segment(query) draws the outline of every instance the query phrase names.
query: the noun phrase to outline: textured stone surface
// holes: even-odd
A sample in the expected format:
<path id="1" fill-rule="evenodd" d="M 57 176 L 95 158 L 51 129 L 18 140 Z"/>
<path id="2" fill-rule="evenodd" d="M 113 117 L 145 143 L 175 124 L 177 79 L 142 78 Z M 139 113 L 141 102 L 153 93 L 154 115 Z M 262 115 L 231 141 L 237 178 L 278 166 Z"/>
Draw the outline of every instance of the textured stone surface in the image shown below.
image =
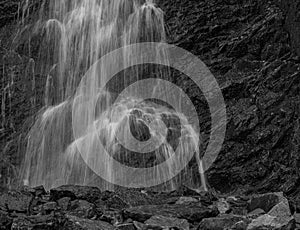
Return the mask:
<path id="1" fill-rule="evenodd" d="M 275 193 L 276 197 L 277 204 L 273 205 L 270 209 L 268 213 L 260 216 L 255 219 L 249 224 L 247 229 L 251 230 L 263 228 L 270 229 L 294 229 L 296 224 L 294 218 L 291 214 L 289 204 L 287 200 L 283 195 L 282 193 Z M 269 209 L 269 205 L 273 202 L 271 202 L 263 203 L 267 206 L 263 209 L 265 210 Z M 270 194 L 265 194 L 264 198 L 265 197 L 270 197 Z M 263 196 L 264 195 L 260 196 L 262 198 Z"/>
<path id="2" fill-rule="evenodd" d="M 67 215 L 67 220 L 64 226 L 63 225 L 63 229 L 78 230 L 114 230 L 115 228 L 111 225 L 107 223 L 102 221 L 92 220 L 85 219 L 73 216 Z"/>
<path id="3" fill-rule="evenodd" d="M 142 206 L 125 209 L 124 213 L 126 217 L 141 222 L 143 222 L 149 219 L 153 216 L 159 215 L 168 217 L 179 218 L 185 219 L 191 222 L 195 222 L 200 221 L 204 218 L 213 217 L 218 215 L 218 211 L 216 207 L 212 207 L 210 208 L 202 206 L 195 204 L 188 205 L 154 205 Z"/>
<path id="4" fill-rule="evenodd" d="M 11 192 L 4 194 L 0 196 L 0 209 L 4 211 L 28 213 L 29 212 L 30 204 L 33 198 L 31 194 L 19 192 L 20 191 L 11 191 Z"/>
<path id="5" fill-rule="evenodd" d="M 53 189 L 50 190 L 50 196 L 52 200 L 57 200 L 64 197 L 68 197 L 72 199 L 80 199 L 90 201 L 94 201 L 100 198 L 101 194 L 101 193 L 100 189 L 95 187 L 81 186 L 68 185 L 64 185 L 57 188 Z"/>
<path id="6" fill-rule="evenodd" d="M 288 194 L 297 194 L 299 190 L 297 183 L 299 176 L 298 170 L 299 164 L 299 62 L 289 38 L 294 31 L 294 27 L 290 24 L 290 32 L 286 31 L 287 21 L 287 14 L 277 5 L 278 1 L 257 0 L 251 1 L 224 1 L 220 0 L 202 1 L 177 0 L 172 2 L 161 0 L 169 30 L 169 41 L 191 52 L 201 58 L 209 67 L 222 87 L 227 107 L 228 121 L 226 139 L 218 158 L 208 172 L 208 181 L 211 186 L 223 192 L 229 191 L 239 187 L 249 191 L 249 193 L 256 192 L 284 191 Z M 201 111 L 201 130 L 205 133 L 204 140 L 208 140 L 209 135 L 209 116 L 206 112 L 205 103 L 196 87 L 186 82 L 183 78 L 177 77 L 179 86 L 184 80 L 187 90 Z M 295 13 L 297 2 L 292 1 L 280 1 L 285 5 L 292 7 Z M 290 15 L 291 19 L 295 21 L 295 16 Z M 295 38 L 299 39 L 295 32 Z M 296 46 L 300 42 L 294 42 Z"/>
<path id="7" fill-rule="evenodd" d="M 268 194 L 259 195 L 252 197 L 252 198 L 249 203 L 248 208 L 248 209 L 250 212 L 256 209 L 260 208 L 264 210 L 265 212 L 269 212 L 272 208 L 280 202 L 280 198 L 284 195 L 278 195 L 274 193 L 270 193 Z"/>
<path id="8" fill-rule="evenodd" d="M 214 74 L 222 88 L 228 110 L 228 128 L 225 142 L 216 162 L 210 169 L 207 175 L 210 185 L 220 191 L 225 192 L 238 188 L 246 190 L 250 193 L 261 193 L 273 191 L 284 191 L 294 202 L 296 209 L 300 210 L 299 185 L 299 143 L 300 139 L 299 104 L 299 58 L 295 53 L 299 53 L 299 24 L 298 20 L 299 2 L 291 0 L 257 0 L 249 1 L 227 0 L 205 0 L 201 1 L 183 0 L 160 0 L 158 3 L 165 12 L 165 17 L 168 30 L 168 42 L 175 44 L 193 53 L 204 61 Z M 38 38 L 31 38 L 31 30 L 24 32 L 21 37 L 16 35 L 21 28 L 14 16 L 17 12 L 16 1 L 5 1 L 0 10 L 1 19 L 0 28 L 0 78 L 1 98 L 6 97 L 4 113 L 5 119 L 1 117 L 0 137 L 1 161 L 1 176 L 0 181 L 4 188 L 12 185 L 16 176 L 16 168 L 20 163 L 22 156 L 25 151 L 25 136 L 37 111 L 42 107 L 46 76 L 40 73 L 28 71 L 33 61 L 38 63 L 39 59 L 37 52 L 40 43 Z M 205 146 L 209 138 L 210 123 L 208 108 L 199 90 L 182 76 L 175 76 L 174 81 L 188 92 L 199 113 Z M 39 5 L 30 0 L 32 13 Z M 36 81 L 36 89 L 30 90 L 34 76 Z M 31 102 L 35 97 L 36 103 Z M 14 77 L 14 84 L 10 84 Z"/>
<path id="9" fill-rule="evenodd" d="M 198 228 L 198 230 L 211 230 L 211 229 L 215 230 L 232 229 L 238 222 L 240 226 L 241 224 L 242 223 L 247 226 L 247 224 L 248 220 L 244 217 L 243 216 L 229 215 L 225 214 L 218 217 L 208 218 L 203 219 L 200 224 Z"/>
<path id="10" fill-rule="evenodd" d="M 166 229 L 170 228 L 174 228 L 180 230 L 189 230 L 189 225 L 188 221 L 184 219 L 180 219 L 168 217 L 162 216 L 152 216 L 152 217 L 144 223 L 147 225 L 153 227 L 160 227 Z"/>

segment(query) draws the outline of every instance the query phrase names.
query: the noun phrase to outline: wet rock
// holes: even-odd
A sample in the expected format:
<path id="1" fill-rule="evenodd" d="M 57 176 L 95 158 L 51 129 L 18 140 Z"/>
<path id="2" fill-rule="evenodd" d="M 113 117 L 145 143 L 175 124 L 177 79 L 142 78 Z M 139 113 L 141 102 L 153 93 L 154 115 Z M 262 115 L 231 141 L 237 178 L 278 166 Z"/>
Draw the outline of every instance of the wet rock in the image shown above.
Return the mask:
<path id="1" fill-rule="evenodd" d="M 207 218 L 203 219 L 198 227 L 198 230 L 209 230 L 213 229 L 214 230 L 233 229 L 233 227 L 237 228 L 239 226 L 243 226 L 247 225 L 248 220 L 245 217 L 241 216 L 234 215 L 228 214 L 224 214 L 226 215 L 217 216 L 219 217 Z"/>
<path id="2" fill-rule="evenodd" d="M 180 219 L 168 217 L 162 216 L 153 216 L 144 223 L 147 225 L 153 227 L 160 227 L 163 229 L 170 229 L 174 228 L 180 230 L 189 230 L 189 225 L 188 221 L 184 219 Z"/>
<path id="3" fill-rule="evenodd" d="M 67 215 L 66 218 L 67 219 L 63 227 L 63 229 L 70 230 L 114 230 L 115 228 L 111 225 L 105 222 L 97 220 L 90 220 L 77 217 L 69 215 Z"/>
<path id="4" fill-rule="evenodd" d="M 29 210 L 31 202 L 33 198 L 33 196 L 29 193 L 15 191 L 11 191 L 7 193 L 0 196 L 0 209 L 4 211 L 15 212 L 27 213 Z"/>
<path id="5" fill-rule="evenodd" d="M 64 197 L 68 197 L 72 199 L 73 200 L 77 199 L 86 200 L 90 202 L 92 202 L 100 198 L 101 194 L 101 192 L 99 188 L 95 187 L 82 186 L 74 185 L 63 185 L 63 186 L 53 189 L 50 190 L 50 195 L 51 199 L 55 201 L 60 199 Z"/>
<path id="6" fill-rule="evenodd" d="M 190 222 L 200 222 L 203 218 L 207 218 L 217 216 L 219 212 L 215 206 L 210 207 L 210 208 L 195 204 L 188 205 L 152 205 L 142 206 L 130 208 L 124 210 L 124 215 L 126 218 L 130 218 L 136 221 L 143 222 L 149 219 L 153 216 L 163 216 L 188 220 Z"/>
<path id="7" fill-rule="evenodd" d="M 95 205 L 88 202 L 84 200 L 73 200 L 75 201 L 71 201 L 70 205 L 67 212 L 69 215 L 78 217 L 83 218 L 92 218 L 95 214 Z"/>

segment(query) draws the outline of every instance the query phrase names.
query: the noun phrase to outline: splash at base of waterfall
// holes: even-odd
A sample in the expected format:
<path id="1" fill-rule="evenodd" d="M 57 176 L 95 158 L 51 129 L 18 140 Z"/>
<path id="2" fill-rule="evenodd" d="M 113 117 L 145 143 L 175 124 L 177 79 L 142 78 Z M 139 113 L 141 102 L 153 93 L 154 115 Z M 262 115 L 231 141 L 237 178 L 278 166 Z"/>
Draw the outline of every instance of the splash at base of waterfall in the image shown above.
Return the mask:
<path id="1" fill-rule="evenodd" d="M 178 177 L 174 178 L 173 171 L 182 166 L 188 164 L 190 152 L 195 152 L 198 146 L 199 136 L 189 124 L 185 116 L 166 106 L 150 101 L 127 98 L 122 100 L 100 114 L 96 114 L 93 126 L 88 128 L 80 138 L 67 140 L 72 124 L 70 117 L 72 106 L 71 100 L 50 108 L 43 112 L 29 134 L 30 152 L 27 152 L 24 182 L 31 186 L 37 186 L 42 184 L 48 189 L 66 184 L 94 185 L 109 190 L 113 190 L 117 180 L 129 187 L 139 187 L 139 182 L 135 183 L 135 178 L 141 177 L 139 169 L 146 168 L 153 168 L 144 177 L 144 181 L 140 187 L 147 187 L 151 180 L 164 181 L 166 190 L 172 190 L 184 183 L 191 184 L 187 175 L 183 178 Z M 124 175 L 118 170 L 118 163 L 137 169 L 136 174 Z M 90 168 L 90 164 L 102 165 L 98 161 L 104 162 L 105 168 L 100 171 L 106 173 L 105 180 Z M 87 146 L 91 149 L 99 150 L 98 145 L 103 145 L 100 149 L 106 152 L 107 156 L 102 152 L 88 150 L 89 156 L 79 151 Z M 206 190 L 204 174 L 201 161 L 199 163 L 203 189 Z M 159 170 L 157 166 L 166 161 L 168 162 L 163 169 Z M 168 161 L 175 154 L 180 155 L 173 161 Z"/>

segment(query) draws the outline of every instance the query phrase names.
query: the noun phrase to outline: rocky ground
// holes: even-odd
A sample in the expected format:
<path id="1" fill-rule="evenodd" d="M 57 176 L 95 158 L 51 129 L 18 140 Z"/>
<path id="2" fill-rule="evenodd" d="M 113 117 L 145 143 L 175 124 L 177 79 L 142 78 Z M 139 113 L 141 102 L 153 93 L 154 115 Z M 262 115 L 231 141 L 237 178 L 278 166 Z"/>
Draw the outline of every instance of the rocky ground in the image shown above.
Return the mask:
<path id="1" fill-rule="evenodd" d="M 49 229 L 104 230 L 116 229 L 125 230 L 185 230 L 192 229 L 203 230 L 208 229 L 217 230 L 221 229 L 250 230 L 280 229 L 284 230 L 300 228 L 300 213 L 296 213 L 290 209 L 288 201 L 281 193 L 272 193 L 249 196 L 222 196 L 211 191 L 199 193 L 184 187 L 170 193 L 155 193 L 150 191 L 124 190 L 119 190 L 115 192 L 101 192 L 97 187 L 64 186 L 53 189 L 48 193 L 41 187 L 31 189 L 25 187 L 17 191 L 11 191 L 0 196 L 0 229 L 27 229 L 42 230 Z"/>

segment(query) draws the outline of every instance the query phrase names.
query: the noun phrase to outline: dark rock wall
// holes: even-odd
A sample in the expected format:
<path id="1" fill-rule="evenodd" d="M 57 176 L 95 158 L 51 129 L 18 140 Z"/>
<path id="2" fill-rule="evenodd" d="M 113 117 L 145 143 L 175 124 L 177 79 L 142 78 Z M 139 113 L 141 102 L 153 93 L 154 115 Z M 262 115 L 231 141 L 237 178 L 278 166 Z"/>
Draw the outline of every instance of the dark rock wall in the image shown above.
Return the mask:
<path id="1" fill-rule="evenodd" d="M 296 28 L 288 22 L 292 20 L 295 21 L 294 15 L 279 7 L 278 2 L 274 1 L 255 0 L 249 1 L 229 0 L 191 1 L 187 0 L 169 1 L 162 1 L 161 5 L 165 12 L 170 42 L 188 50 L 199 57 L 208 65 L 222 87 L 227 106 L 228 122 L 226 140 L 218 159 L 208 172 L 207 176 L 210 185 L 224 192 L 243 188 L 250 192 L 257 191 L 283 190 L 290 195 L 298 193 L 299 177 L 299 143 L 300 139 L 299 118 L 299 88 L 299 60 L 296 54 L 295 38 L 299 39 Z"/>
<path id="2" fill-rule="evenodd" d="M 279 6 L 283 11 L 286 16 L 285 22 L 285 26 L 290 35 L 291 39 L 291 43 L 296 52 L 300 55 L 300 5 L 300 1 L 298 0 L 277 0 Z"/>
<path id="3" fill-rule="evenodd" d="M 300 60 L 296 54 L 298 50 L 297 42 L 300 38 L 297 25 L 296 6 L 294 1 L 240 0 L 159 0 L 159 5 L 165 12 L 169 41 L 191 52 L 201 58 L 210 68 L 222 87 L 228 110 L 228 122 L 226 140 L 218 159 L 208 172 L 207 176 L 210 185 L 223 192 L 231 191 L 241 188 L 250 192 L 261 192 L 275 190 L 285 191 L 288 196 L 296 196 L 300 191 L 299 169 L 300 163 L 299 154 L 300 132 L 299 108 L 300 76 Z M 9 12 L 7 21 L 1 20 L 0 39 L 0 80 L 1 98 L 9 93 L 3 89 L 10 83 L 11 103 L 6 95 L 5 103 L 6 107 L 1 114 L 1 118 L 4 124 L 0 131 L 1 166 L 2 184 L 9 184 L 8 178 L 13 177 L 17 170 L 15 166 L 24 153 L 24 136 L 18 137 L 22 130 L 27 130 L 32 120 L 27 119 L 37 112 L 43 103 L 43 92 L 46 76 L 31 71 L 28 64 L 32 63 L 31 58 L 36 62 L 36 56 L 23 50 L 33 50 L 39 42 L 23 43 L 31 39 L 28 35 L 24 36 L 19 44 L 12 45 L 15 36 L 21 31 L 20 25 Z M 196 106 L 200 107 L 203 102 L 193 85 L 185 84 L 185 88 L 190 94 Z M 28 90 L 33 84 L 37 85 L 35 90 Z M 12 169 L 7 170 L 9 164 Z M 0 105 L 4 104 L 1 99 Z"/>

